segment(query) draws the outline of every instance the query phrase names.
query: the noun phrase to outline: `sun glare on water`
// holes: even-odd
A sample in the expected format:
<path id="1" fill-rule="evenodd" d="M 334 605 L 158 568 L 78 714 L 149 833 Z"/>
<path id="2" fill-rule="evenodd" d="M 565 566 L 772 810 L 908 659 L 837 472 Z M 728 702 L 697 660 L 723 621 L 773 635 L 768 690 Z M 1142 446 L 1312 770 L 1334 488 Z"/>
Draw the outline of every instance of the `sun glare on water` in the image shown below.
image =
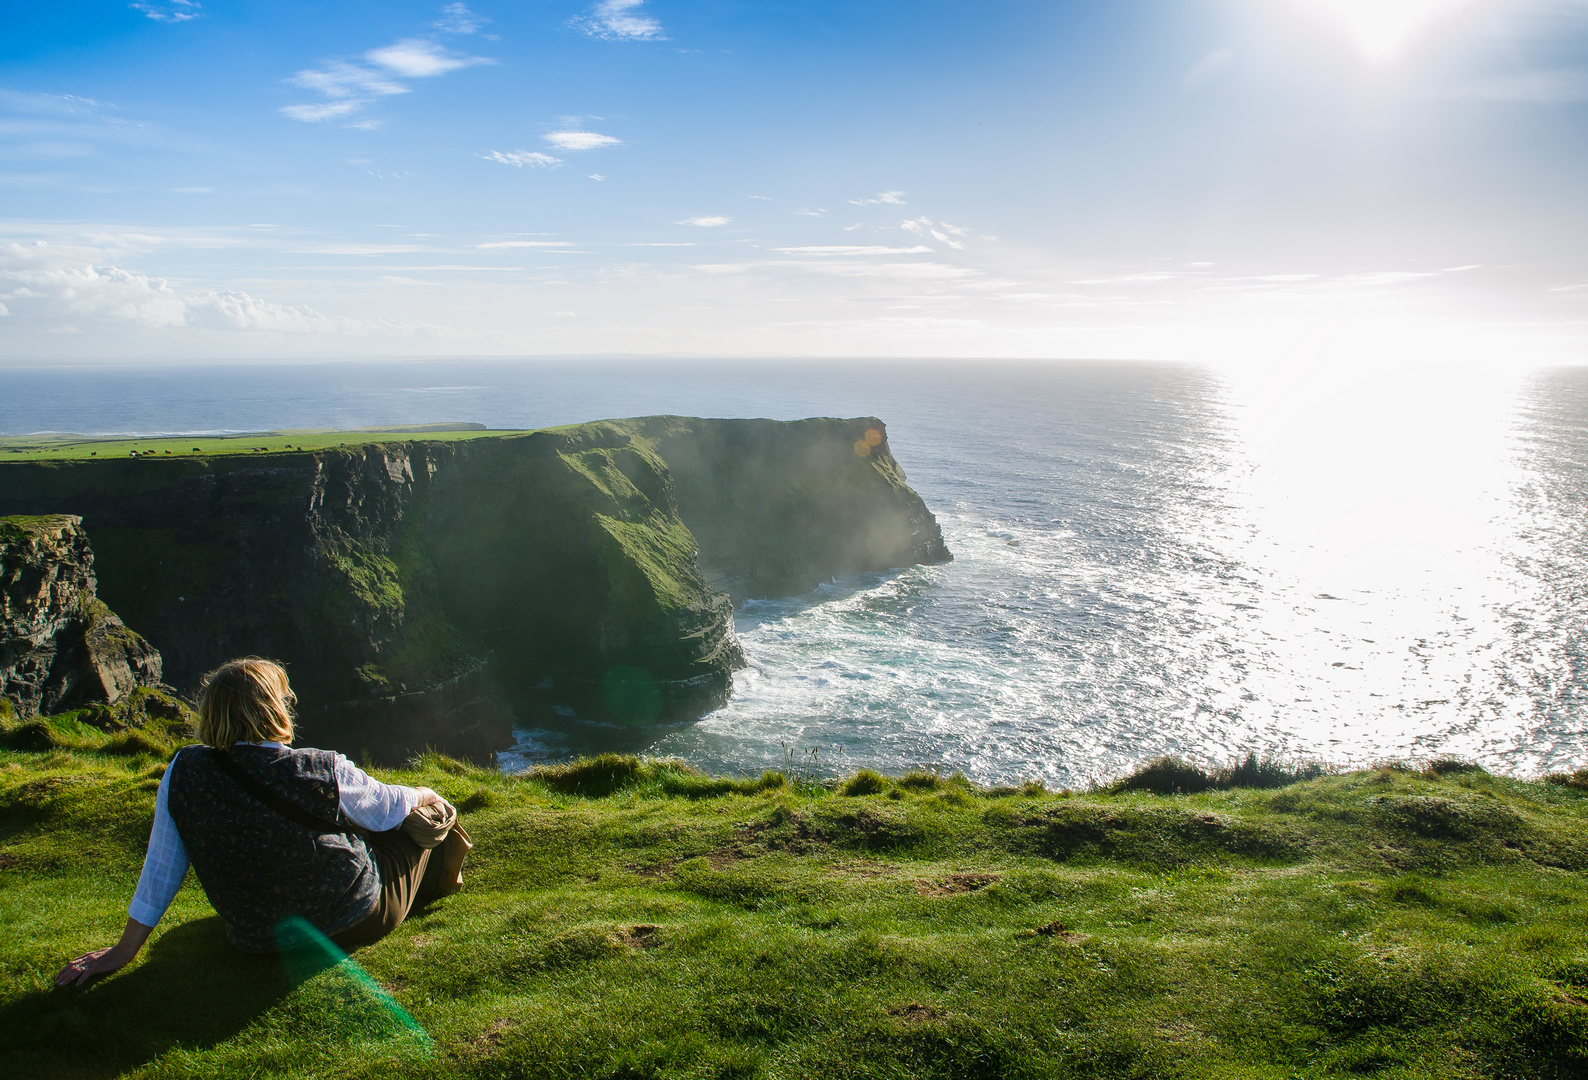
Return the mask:
<path id="1" fill-rule="evenodd" d="M 1399 57 L 1417 39 L 1464 10 L 1475 6 L 1478 0 L 1289 0 L 1293 4 L 1331 24 L 1349 37 L 1365 58 L 1374 63 L 1387 63 Z"/>

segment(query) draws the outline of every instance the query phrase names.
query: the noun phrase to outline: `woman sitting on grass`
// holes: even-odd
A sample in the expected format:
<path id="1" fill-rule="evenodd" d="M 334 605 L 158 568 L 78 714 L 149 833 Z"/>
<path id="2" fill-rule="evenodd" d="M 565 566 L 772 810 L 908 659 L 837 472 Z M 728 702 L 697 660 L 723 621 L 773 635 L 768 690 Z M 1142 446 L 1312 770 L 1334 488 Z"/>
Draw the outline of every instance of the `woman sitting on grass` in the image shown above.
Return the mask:
<path id="1" fill-rule="evenodd" d="M 180 888 L 190 861 L 211 903 L 224 920 L 227 939 L 245 952 L 266 953 L 278 948 L 278 925 L 298 915 L 347 950 L 378 940 L 401 923 L 412 908 L 456 891 L 461 882 L 457 869 L 469 841 L 454 828 L 441 847 L 423 847 L 408 832 L 435 839 L 456 814 L 435 790 L 379 783 L 340 754 L 314 749 L 292 749 L 294 696 L 281 665 L 249 657 L 227 663 L 205 677 L 199 705 L 199 736 L 203 743 L 180 750 L 165 771 L 156 798 L 154 823 L 143 869 L 119 943 L 75 958 L 57 975 L 56 986 L 74 985 L 122 967 L 136 956 Z"/>

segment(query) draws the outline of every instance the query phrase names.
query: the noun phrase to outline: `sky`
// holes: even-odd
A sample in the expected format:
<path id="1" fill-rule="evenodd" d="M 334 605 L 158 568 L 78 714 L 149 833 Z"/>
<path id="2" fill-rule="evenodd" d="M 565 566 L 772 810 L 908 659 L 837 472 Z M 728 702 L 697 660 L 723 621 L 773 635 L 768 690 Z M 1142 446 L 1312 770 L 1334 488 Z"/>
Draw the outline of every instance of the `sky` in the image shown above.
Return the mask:
<path id="1" fill-rule="evenodd" d="M 1267 365 L 1307 360 L 1370 365 L 1398 358 L 1520 365 L 1588 361 L 1588 0 L 911 0 L 546 0 L 439 2 L 161 0 L 0 3 L 0 362 L 230 360 L 428 356 L 977 357 L 1168 359 Z"/>

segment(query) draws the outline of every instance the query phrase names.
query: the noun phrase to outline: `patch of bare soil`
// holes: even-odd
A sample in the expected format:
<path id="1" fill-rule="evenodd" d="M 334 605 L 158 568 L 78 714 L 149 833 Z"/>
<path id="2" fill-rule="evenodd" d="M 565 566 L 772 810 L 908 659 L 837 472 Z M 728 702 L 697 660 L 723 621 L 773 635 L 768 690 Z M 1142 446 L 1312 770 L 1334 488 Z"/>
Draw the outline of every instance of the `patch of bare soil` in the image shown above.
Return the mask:
<path id="1" fill-rule="evenodd" d="M 921 895 L 932 897 L 946 897 L 980 890 L 999 880 L 1000 875 L 987 873 L 954 873 L 941 878 L 917 882 L 916 888 Z"/>
<path id="2" fill-rule="evenodd" d="M 1086 935 L 1070 930 L 1060 921 L 1056 920 L 1025 932 L 1024 935 L 1029 936 L 1049 937 L 1067 944 L 1079 944 L 1086 940 Z"/>
<path id="3" fill-rule="evenodd" d="M 620 944 L 631 948 L 644 949 L 653 949 L 661 944 L 661 927 L 649 923 L 627 927 L 619 927 L 613 934 L 614 940 Z"/>
<path id="4" fill-rule="evenodd" d="M 942 1015 L 941 1011 L 933 1006 L 913 1002 L 907 1005 L 888 1010 L 888 1015 L 895 1017 L 907 1023 L 922 1023 L 937 1018 Z"/>

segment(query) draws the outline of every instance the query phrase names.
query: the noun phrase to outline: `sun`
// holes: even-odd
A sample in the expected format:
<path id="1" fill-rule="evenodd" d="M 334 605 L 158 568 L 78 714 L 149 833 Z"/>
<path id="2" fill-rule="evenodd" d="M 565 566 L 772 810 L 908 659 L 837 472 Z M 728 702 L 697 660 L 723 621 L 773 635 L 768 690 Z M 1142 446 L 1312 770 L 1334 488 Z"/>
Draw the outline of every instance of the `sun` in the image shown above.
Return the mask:
<path id="1" fill-rule="evenodd" d="M 1416 39 L 1466 8 L 1473 6 L 1478 0 L 1292 0 L 1292 2 L 1333 24 L 1350 38 L 1365 58 L 1374 63 L 1387 63 L 1399 57 Z"/>

